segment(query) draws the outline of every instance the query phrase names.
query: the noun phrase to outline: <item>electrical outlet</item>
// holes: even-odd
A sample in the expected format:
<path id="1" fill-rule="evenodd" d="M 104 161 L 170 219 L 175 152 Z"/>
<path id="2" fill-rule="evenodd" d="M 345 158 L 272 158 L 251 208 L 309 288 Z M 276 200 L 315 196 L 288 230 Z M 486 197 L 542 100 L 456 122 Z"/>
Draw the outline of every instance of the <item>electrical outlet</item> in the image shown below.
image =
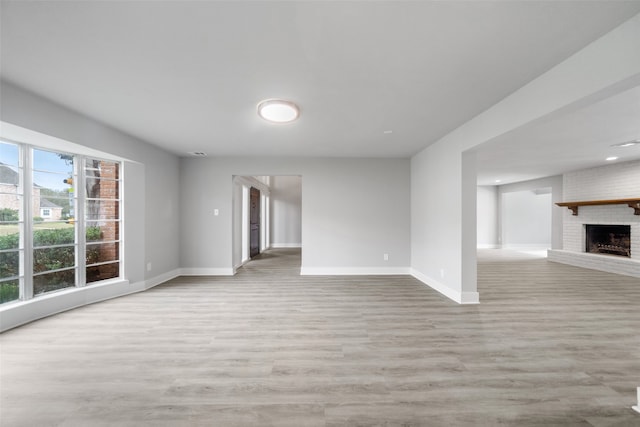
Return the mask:
<path id="1" fill-rule="evenodd" d="M 219 209 L 214 209 L 214 216 L 218 216 L 219 214 Z"/>
<path id="2" fill-rule="evenodd" d="M 384 255 L 383 253 L 383 259 L 384 261 L 388 261 L 389 259 L 389 255 L 385 253 Z"/>

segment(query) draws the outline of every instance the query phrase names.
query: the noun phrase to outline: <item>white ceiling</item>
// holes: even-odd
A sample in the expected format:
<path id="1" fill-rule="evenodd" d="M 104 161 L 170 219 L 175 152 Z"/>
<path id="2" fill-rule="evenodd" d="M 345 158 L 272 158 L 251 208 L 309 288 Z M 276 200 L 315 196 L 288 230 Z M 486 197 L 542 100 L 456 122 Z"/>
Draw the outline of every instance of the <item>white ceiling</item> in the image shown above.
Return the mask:
<path id="1" fill-rule="evenodd" d="M 618 157 L 616 163 L 640 159 L 640 144 L 629 147 L 611 147 L 617 144 L 640 139 L 640 87 L 636 87 L 578 110 L 545 120 L 532 126 L 522 128 L 484 144 L 477 149 L 478 169 L 478 184 L 483 185 L 496 185 L 496 180 L 503 184 L 561 174 L 565 172 L 609 164 L 605 159 L 609 157 Z"/>
<path id="2" fill-rule="evenodd" d="M 291 1 L 161 1 L 44 1 L 2 1 L 0 69 L 2 78 L 182 156 L 195 150 L 214 155 L 410 157 L 640 11 L 639 1 L 410 1 L 367 2 Z M 551 149 L 571 138 L 571 126 L 582 124 L 579 115 L 562 124 L 548 123 L 532 133 L 491 143 L 479 153 L 485 165 L 506 176 L 511 163 L 521 171 L 536 143 Z M 260 100 L 279 96 L 300 104 L 303 113 L 298 121 L 288 125 L 270 125 L 259 119 L 254 108 Z M 620 135 L 594 131 L 591 138 L 574 144 L 618 142 Z M 557 172 L 562 166 L 548 160 L 524 177 Z M 500 153 L 501 161 L 491 163 L 491 154 Z M 616 114 L 605 125 L 618 124 Z M 505 161 L 509 154 L 521 162 Z"/>

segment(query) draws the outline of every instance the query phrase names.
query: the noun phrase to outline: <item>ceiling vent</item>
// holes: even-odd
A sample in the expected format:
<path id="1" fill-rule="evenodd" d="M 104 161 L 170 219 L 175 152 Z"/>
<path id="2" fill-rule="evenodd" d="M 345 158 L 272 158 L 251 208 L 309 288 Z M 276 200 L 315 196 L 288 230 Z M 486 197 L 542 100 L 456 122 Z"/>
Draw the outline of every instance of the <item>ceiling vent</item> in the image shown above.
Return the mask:
<path id="1" fill-rule="evenodd" d="M 207 155 L 205 152 L 201 152 L 198 151 L 194 152 L 189 152 L 188 154 L 192 155 L 190 156 L 202 157 L 206 157 Z"/>

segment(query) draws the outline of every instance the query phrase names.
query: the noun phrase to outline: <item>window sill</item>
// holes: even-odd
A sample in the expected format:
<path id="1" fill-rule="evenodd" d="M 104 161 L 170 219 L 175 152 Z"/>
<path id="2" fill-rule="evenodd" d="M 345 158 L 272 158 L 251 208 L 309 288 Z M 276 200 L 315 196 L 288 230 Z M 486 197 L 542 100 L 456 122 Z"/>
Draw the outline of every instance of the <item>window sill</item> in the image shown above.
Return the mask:
<path id="1" fill-rule="evenodd" d="M 0 333 L 5 331 L 48 316 L 90 304 L 133 293 L 143 290 L 140 286 L 131 285 L 127 279 L 112 279 L 84 287 L 64 289 L 37 296 L 29 300 L 23 301 L 8 302 L 0 306 Z"/>
<path id="2" fill-rule="evenodd" d="M 22 301 L 21 300 L 17 300 L 0 305 L 0 312 L 7 310 L 7 309 L 19 307 L 31 304 L 35 301 L 44 301 L 48 300 L 85 292 L 89 292 L 93 289 L 98 289 L 118 285 L 128 285 L 130 281 L 120 278 L 115 278 L 102 281 L 80 287 L 74 287 L 66 288 L 55 291 L 53 291 L 35 296 L 31 299 Z"/>

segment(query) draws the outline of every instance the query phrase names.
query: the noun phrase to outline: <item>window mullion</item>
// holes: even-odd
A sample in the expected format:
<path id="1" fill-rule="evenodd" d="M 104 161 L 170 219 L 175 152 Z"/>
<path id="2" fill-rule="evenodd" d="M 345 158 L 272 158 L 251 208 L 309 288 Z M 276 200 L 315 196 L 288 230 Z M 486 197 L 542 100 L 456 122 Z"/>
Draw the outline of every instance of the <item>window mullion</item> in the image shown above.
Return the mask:
<path id="1" fill-rule="evenodd" d="M 126 171 L 123 163 L 121 163 L 119 171 L 119 176 L 117 180 L 118 198 L 118 218 L 119 236 L 118 234 L 119 250 L 118 256 L 119 262 L 119 273 L 120 277 L 124 277 L 125 266 L 124 247 L 125 232 L 124 223 L 124 205 L 123 207 L 124 193 L 123 182 Z"/>
<path id="2" fill-rule="evenodd" d="M 21 295 L 23 300 L 28 300 L 32 298 L 34 293 L 33 288 L 33 205 L 34 201 L 33 194 L 33 172 L 32 167 L 33 163 L 32 159 L 33 151 L 30 146 L 20 144 L 22 167 L 22 189 L 23 199 L 22 210 L 23 214 L 22 221 L 22 260 L 20 273 L 22 277 L 21 284 Z"/>
<path id="3" fill-rule="evenodd" d="M 76 241 L 77 245 L 76 260 L 76 265 L 77 269 L 76 276 L 76 286 L 81 287 L 86 286 L 86 227 L 85 202 L 86 196 L 84 190 L 86 186 L 86 173 L 85 175 L 86 159 L 82 156 L 76 156 L 77 161 L 75 162 L 77 170 L 77 184 L 74 189 L 76 208 Z"/>

